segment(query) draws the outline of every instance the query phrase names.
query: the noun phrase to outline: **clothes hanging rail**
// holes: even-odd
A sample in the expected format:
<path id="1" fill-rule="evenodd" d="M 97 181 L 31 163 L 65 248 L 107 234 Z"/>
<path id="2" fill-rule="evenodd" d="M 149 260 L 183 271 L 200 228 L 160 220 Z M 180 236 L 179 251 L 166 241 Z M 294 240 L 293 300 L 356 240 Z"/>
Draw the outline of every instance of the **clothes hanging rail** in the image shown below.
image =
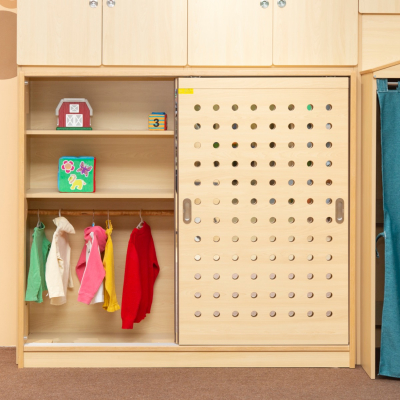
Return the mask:
<path id="1" fill-rule="evenodd" d="M 388 86 L 398 86 L 398 82 L 388 82 Z"/>
<path id="2" fill-rule="evenodd" d="M 140 216 L 140 211 L 142 216 L 174 216 L 174 211 L 172 210 L 112 210 L 65 210 L 61 209 L 61 216 L 126 216 Z M 29 209 L 28 212 L 29 215 L 41 215 L 58 216 L 60 212 L 58 209 L 53 210 L 37 209 Z"/>

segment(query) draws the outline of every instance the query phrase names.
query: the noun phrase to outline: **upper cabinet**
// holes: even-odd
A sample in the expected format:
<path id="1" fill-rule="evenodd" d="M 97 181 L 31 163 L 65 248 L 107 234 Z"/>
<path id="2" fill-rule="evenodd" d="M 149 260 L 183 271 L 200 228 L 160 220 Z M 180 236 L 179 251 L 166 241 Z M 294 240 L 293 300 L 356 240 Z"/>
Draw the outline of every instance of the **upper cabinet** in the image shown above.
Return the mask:
<path id="1" fill-rule="evenodd" d="M 266 1 L 254 0 L 188 0 L 188 64 L 192 66 L 270 66 L 272 62 L 272 26 L 273 0 Z"/>
<path id="2" fill-rule="evenodd" d="M 396 0 L 359 0 L 359 13 L 386 14 L 400 14 L 400 1 Z"/>
<path id="3" fill-rule="evenodd" d="M 187 0 L 104 0 L 103 9 L 103 64 L 110 65 L 170 66 L 183 66 L 187 64 Z"/>
<path id="4" fill-rule="evenodd" d="M 102 45 L 101 41 L 102 19 L 102 0 L 18 0 L 18 16 L 17 20 L 18 28 L 17 62 L 21 65 L 56 65 L 97 66 L 101 64 Z"/>
<path id="5" fill-rule="evenodd" d="M 358 58 L 358 0 L 275 0 L 274 13 L 273 56 L 273 65 L 356 65 Z"/>

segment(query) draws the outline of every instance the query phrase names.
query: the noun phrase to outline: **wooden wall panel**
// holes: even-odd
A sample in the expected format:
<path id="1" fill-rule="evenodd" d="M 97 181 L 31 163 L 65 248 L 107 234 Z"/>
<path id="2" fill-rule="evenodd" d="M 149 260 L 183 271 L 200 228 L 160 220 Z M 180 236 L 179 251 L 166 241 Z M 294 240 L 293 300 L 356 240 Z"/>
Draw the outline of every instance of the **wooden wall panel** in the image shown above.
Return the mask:
<path id="1" fill-rule="evenodd" d="M 396 0 L 359 0 L 359 13 L 380 14 L 400 14 L 400 2 Z"/>

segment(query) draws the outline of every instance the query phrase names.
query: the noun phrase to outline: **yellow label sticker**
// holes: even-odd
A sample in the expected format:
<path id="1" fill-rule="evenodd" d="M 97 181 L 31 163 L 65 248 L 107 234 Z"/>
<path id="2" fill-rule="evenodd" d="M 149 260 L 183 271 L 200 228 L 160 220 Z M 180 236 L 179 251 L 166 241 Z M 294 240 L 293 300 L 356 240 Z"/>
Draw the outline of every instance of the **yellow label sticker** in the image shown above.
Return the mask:
<path id="1" fill-rule="evenodd" d="M 194 91 L 193 88 L 179 88 L 178 91 L 179 94 L 193 94 Z"/>

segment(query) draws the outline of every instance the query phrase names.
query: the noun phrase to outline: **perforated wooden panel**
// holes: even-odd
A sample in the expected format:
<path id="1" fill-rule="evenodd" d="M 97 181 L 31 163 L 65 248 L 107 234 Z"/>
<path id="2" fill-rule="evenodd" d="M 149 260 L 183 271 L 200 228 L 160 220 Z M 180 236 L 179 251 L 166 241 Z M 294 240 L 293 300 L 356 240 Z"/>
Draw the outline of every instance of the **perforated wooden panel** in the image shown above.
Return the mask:
<path id="1" fill-rule="evenodd" d="M 178 150 L 179 256 L 179 344 L 348 344 L 348 177 L 349 95 L 347 78 L 236 78 L 230 79 L 186 78 L 179 80 L 178 110 L 179 116 Z M 341 198 L 344 204 L 343 217 L 335 209 Z M 186 199 L 188 213 L 184 215 L 183 203 Z"/>

